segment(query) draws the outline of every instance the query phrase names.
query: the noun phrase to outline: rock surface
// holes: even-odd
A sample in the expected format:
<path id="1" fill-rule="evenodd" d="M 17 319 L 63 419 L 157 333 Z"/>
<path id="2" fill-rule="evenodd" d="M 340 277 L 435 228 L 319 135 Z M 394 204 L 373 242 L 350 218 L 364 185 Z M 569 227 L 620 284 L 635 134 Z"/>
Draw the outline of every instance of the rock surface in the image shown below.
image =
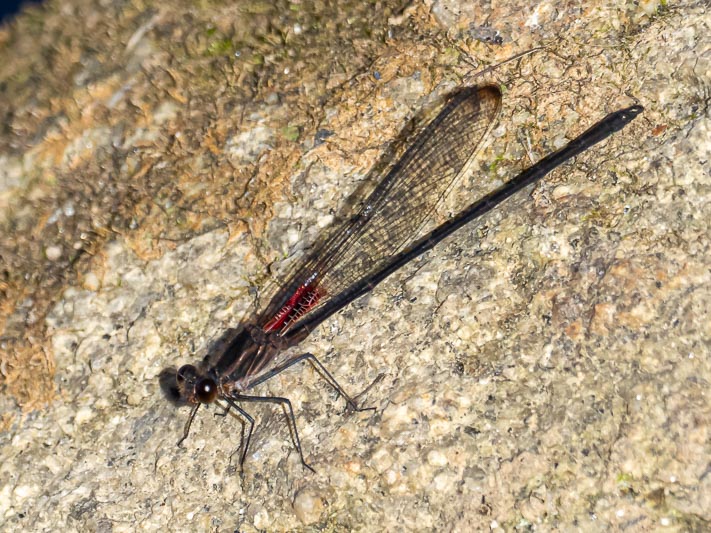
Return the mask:
<path id="1" fill-rule="evenodd" d="M 509 2 L 339 3 L 335 8 L 316 2 L 159 3 L 57 0 L 30 7 L 0 29 L 0 107 L 4 122 L 0 142 L 0 529 L 81 531 L 476 530 L 697 531 L 711 528 L 710 360 L 711 314 L 709 70 L 710 18 L 707 3 L 610 2 Z M 318 328 L 302 346 L 320 357 L 341 384 L 376 412 L 343 413 L 343 403 L 309 366 L 299 366 L 258 388 L 260 394 L 284 394 L 293 402 L 303 448 L 315 475 L 301 467 L 279 409 L 249 406 L 258 424 L 244 469 L 239 468 L 240 422 L 203 408 L 182 448 L 175 447 L 188 414 L 164 400 L 157 381 L 162 368 L 200 360 L 221 332 L 248 316 L 367 176 L 408 121 L 458 86 L 494 82 L 504 89 L 503 111 L 471 175 L 460 182 L 435 218 L 438 222 L 578 134 L 612 110 L 639 102 L 646 110 L 633 124 L 427 254 Z"/>

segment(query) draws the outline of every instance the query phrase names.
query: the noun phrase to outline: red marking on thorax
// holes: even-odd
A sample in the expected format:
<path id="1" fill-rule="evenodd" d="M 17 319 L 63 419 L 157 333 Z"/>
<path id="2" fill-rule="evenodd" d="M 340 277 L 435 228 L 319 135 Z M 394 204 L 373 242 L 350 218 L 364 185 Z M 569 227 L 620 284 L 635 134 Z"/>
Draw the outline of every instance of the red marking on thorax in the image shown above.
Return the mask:
<path id="1" fill-rule="evenodd" d="M 294 322 L 300 318 L 317 305 L 322 296 L 325 294 L 322 289 L 312 282 L 300 286 L 284 305 L 264 327 L 263 331 L 270 332 L 287 328 Z"/>

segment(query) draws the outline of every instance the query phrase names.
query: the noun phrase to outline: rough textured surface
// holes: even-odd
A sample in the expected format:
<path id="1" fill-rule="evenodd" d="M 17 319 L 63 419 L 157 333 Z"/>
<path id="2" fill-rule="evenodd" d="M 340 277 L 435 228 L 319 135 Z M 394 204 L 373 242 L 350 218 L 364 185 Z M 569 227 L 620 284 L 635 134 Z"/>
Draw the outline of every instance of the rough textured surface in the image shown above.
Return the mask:
<path id="1" fill-rule="evenodd" d="M 709 70 L 711 31 L 707 3 L 610 2 L 531 2 L 319 3 L 304 2 L 172 3 L 70 0 L 30 8 L 0 30 L 0 387 L 0 524 L 3 530 L 402 530 L 707 530 L 711 528 L 710 361 L 711 314 Z M 319 328 L 305 343 L 354 395 L 385 374 L 362 398 L 376 413 L 342 414 L 343 402 L 307 367 L 282 374 L 259 392 L 288 394 L 294 404 L 303 445 L 316 475 L 301 468 L 278 410 L 254 409 L 259 425 L 244 471 L 239 466 L 240 423 L 202 413 L 182 449 L 175 446 L 187 414 L 164 401 L 156 378 L 164 367 L 199 360 L 222 331 L 250 314 L 257 295 L 267 294 L 294 255 L 317 236 L 409 118 L 454 87 L 487 81 L 505 87 L 503 113 L 475 172 L 446 202 L 440 218 L 554 149 L 612 110 L 639 101 L 647 110 L 633 125 L 419 260 Z"/>

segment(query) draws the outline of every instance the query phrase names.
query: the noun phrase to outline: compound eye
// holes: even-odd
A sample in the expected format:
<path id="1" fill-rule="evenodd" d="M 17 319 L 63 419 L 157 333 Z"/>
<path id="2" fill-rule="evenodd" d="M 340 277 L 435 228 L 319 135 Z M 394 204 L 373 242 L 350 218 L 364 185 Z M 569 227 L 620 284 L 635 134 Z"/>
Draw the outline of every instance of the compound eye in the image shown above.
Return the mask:
<path id="1" fill-rule="evenodd" d="M 211 378 L 203 378 L 195 385 L 195 394 L 197 399 L 202 403 L 208 404 L 213 402 L 216 399 L 218 390 L 216 382 Z"/>
<path id="2" fill-rule="evenodd" d="M 188 364 L 183 366 L 178 369 L 176 378 L 178 383 L 182 383 L 186 381 L 194 381 L 197 375 L 197 369 L 192 365 Z"/>

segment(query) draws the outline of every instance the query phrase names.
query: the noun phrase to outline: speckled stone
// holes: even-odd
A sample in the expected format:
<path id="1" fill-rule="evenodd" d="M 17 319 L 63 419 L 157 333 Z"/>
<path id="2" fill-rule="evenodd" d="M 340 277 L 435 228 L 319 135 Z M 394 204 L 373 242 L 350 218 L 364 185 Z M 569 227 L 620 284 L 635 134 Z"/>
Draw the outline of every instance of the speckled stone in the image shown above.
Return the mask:
<path id="1" fill-rule="evenodd" d="M 119 3 L 73 0 L 33 6 L 0 29 L 0 108 L 5 126 L 0 134 L 0 529 L 4 531 L 351 531 L 512 531 L 704 531 L 711 522 L 710 438 L 711 317 L 709 56 L 710 21 L 707 4 L 644 2 L 566 4 L 513 2 L 321 3 Z M 257 425 L 243 469 L 240 465 L 241 421 L 203 407 L 180 448 L 187 411 L 165 401 L 158 382 L 162 369 L 200 360 L 223 331 L 253 313 L 364 181 L 406 123 L 458 86 L 494 82 L 503 89 L 503 110 L 470 175 L 462 179 L 432 218 L 438 223 L 589 127 L 610 111 L 639 101 L 646 112 L 626 129 L 444 243 L 320 326 L 301 346 L 318 356 L 346 390 L 375 411 L 353 413 L 309 365 L 299 365 L 259 387 L 258 394 L 287 395 L 292 402 L 306 460 L 317 473 L 302 467 L 280 408 L 248 405 Z"/>

